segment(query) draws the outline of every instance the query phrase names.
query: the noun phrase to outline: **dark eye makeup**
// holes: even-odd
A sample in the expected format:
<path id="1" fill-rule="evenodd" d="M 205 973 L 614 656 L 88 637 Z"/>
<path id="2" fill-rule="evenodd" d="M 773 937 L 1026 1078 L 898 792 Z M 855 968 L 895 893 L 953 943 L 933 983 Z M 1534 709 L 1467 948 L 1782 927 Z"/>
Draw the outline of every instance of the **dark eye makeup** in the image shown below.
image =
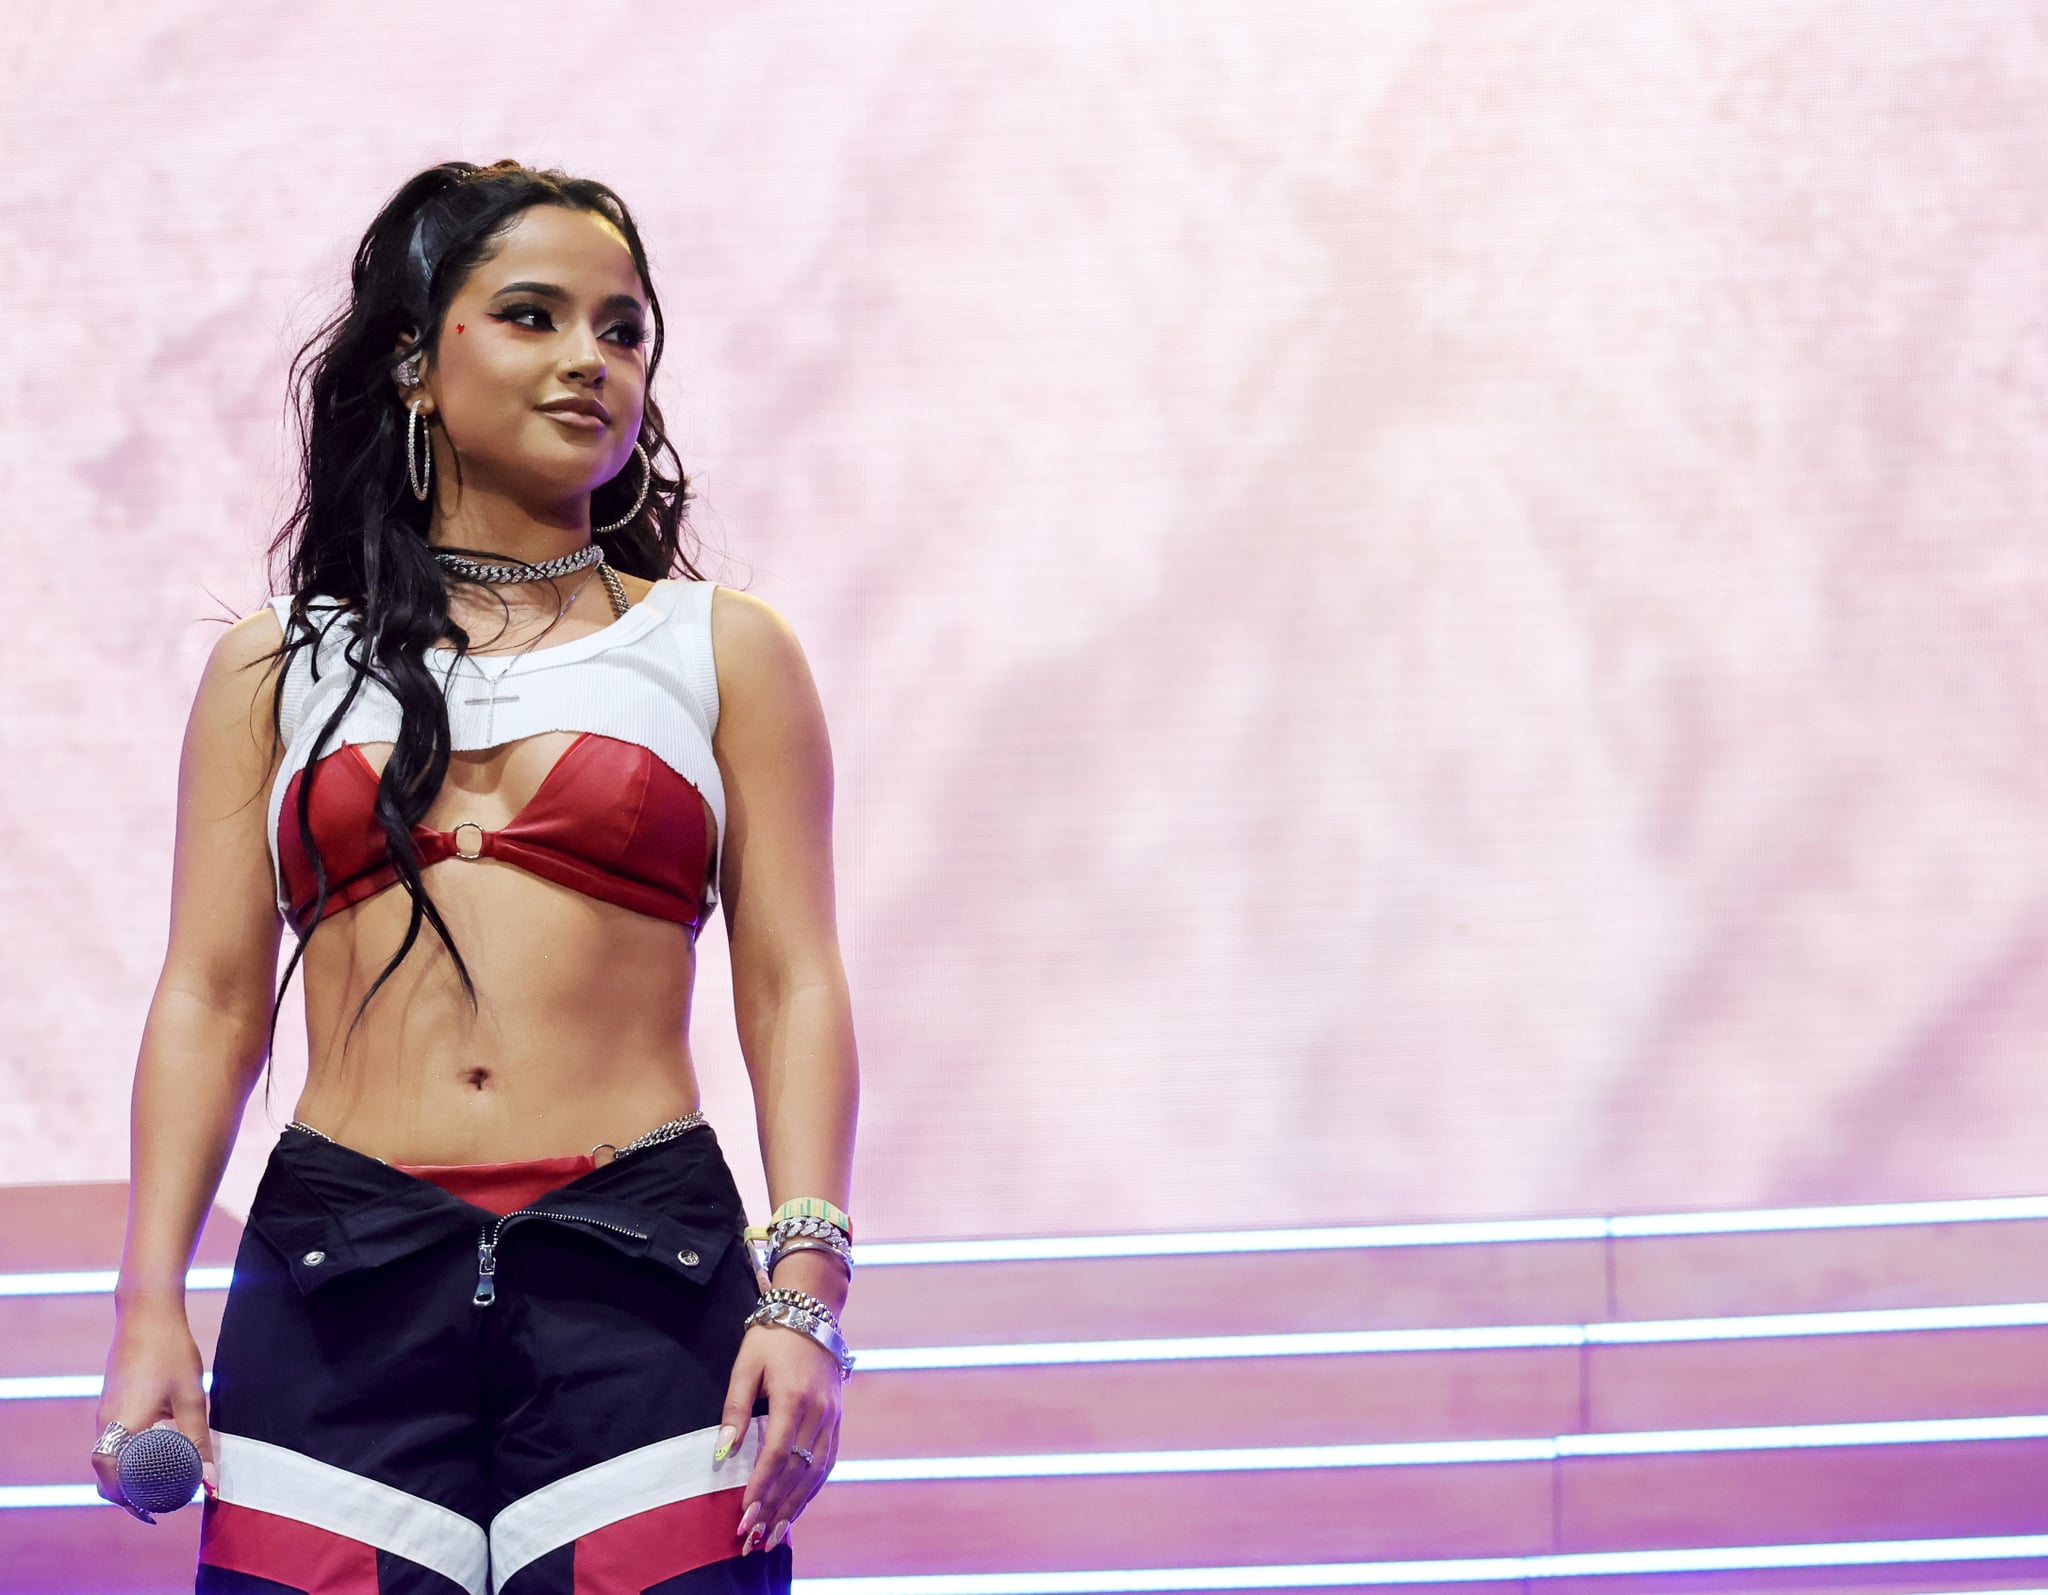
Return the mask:
<path id="1" fill-rule="evenodd" d="M 537 315 L 547 320 L 549 327 L 532 330 L 552 330 L 552 315 L 546 307 L 531 303 L 515 303 L 490 313 L 492 319 L 504 322 L 515 322 L 526 325 L 520 318 L 530 315 Z M 643 345 L 647 335 L 644 328 L 633 322 L 620 322 L 610 330 L 624 335 L 622 342 L 623 347 L 636 350 Z"/>

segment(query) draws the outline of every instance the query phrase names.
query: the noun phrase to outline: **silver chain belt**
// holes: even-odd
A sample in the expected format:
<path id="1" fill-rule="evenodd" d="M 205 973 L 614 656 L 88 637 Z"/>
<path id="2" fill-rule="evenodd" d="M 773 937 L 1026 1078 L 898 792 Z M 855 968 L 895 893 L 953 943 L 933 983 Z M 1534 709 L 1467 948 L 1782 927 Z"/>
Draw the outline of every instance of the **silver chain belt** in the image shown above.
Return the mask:
<path id="1" fill-rule="evenodd" d="M 669 1120 L 623 1146 L 616 1146 L 602 1141 L 592 1148 L 590 1154 L 593 1158 L 598 1147 L 612 1146 L 615 1158 L 664 1142 L 709 1122 L 700 1110 L 693 1110 L 683 1116 Z M 331 1144 L 342 1145 L 329 1136 L 302 1121 L 292 1120 L 285 1128 L 301 1131 Z M 379 1162 L 388 1164 L 388 1160 L 377 1158 Z"/>
<path id="2" fill-rule="evenodd" d="M 702 1111 L 693 1110 L 684 1116 L 669 1120 L 624 1146 L 615 1148 L 615 1157 L 663 1142 L 708 1123 Z M 597 1147 L 593 1147 L 590 1155 L 594 1156 Z M 610 1143 L 597 1143 L 602 1147 Z"/>

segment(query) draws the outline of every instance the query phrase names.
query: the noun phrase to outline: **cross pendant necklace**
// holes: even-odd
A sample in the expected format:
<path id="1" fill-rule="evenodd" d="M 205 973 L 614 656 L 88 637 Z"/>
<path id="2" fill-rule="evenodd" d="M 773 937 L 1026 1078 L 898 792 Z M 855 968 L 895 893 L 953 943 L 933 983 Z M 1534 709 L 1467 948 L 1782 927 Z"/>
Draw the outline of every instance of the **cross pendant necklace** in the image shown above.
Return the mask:
<path id="1" fill-rule="evenodd" d="M 510 663 L 493 680 L 481 666 L 477 667 L 479 680 L 488 687 L 490 695 L 486 697 L 472 697 L 461 700 L 467 706 L 485 706 L 487 711 L 485 735 L 481 746 L 488 749 L 496 746 L 494 735 L 496 706 L 500 701 L 516 703 L 520 701 L 517 694 L 505 694 L 500 689 L 505 679 L 522 659 L 565 617 L 592 578 L 587 575 L 574 590 L 558 615 L 538 632 L 532 640 L 513 655 Z"/>
<path id="2" fill-rule="evenodd" d="M 482 745 L 487 748 L 495 746 L 494 736 L 495 708 L 498 702 L 502 701 L 515 703 L 520 701 L 517 694 L 502 694 L 498 689 L 498 683 L 478 666 L 478 679 L 490 688 L 490 697 L 466 697 L 463 701 L 466 706 L 485 706 L 487 710 L 485 737 Z M 503 674 L 509 674 L 511 666 L 497 678 L 502 681 Z"/>

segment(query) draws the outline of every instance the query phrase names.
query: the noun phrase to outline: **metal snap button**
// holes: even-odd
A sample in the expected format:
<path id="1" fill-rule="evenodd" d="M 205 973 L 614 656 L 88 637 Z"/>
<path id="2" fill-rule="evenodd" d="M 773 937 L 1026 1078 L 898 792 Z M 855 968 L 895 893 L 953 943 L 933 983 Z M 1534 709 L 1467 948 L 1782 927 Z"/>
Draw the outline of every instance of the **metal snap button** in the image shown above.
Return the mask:
<path id="1" fill-rule="evenodd" d="M 313 1250 L 304 1254 L 302 1261 L 309 1266 L 316 1266 L 324 1261 L 326 1254 L 323 1250 Z"/>
<path id="2" fill-rule="evenodd" d="M 700 1261 L 700 1255 L 695 1250 L 686 1250 L 678 1253 L 678 1259 L 685 1267 L 695 1267 Z"/>

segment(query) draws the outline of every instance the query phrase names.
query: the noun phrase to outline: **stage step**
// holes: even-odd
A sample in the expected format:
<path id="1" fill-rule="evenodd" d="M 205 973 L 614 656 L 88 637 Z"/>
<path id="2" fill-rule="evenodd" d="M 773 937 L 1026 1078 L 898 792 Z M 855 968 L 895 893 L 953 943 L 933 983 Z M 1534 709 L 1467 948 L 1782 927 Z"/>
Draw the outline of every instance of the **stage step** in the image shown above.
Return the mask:
<path id="1" fill-rule="evenodd" d="M 1602 1326 L 2048 1303 L 2048 1220 L 1847 1227 L 995 1262 L 932 1262 L 863 1268 L 846 1322 L 852 1344 L 873 1354 L 1062 1346 L 1057 1359 L 989 1367 L 865 1368 L 850 1384 L 839 1474 L 794 1531 L 800 1578 L 1473 1561 L 1414 1581 L 1427 1589 L 1890 1591 L 1896 1594 L 2048 1586 L 2048 1556 L 1713 1573 L 1622 1571 L 1563 1578 L 1555 1556 L 2048 1534 L 2048 1438 L 1975 1437 L 1679 1450 L 1685 1431 L 2037 1417 L 2048 1413 L 2048 1324 L 1750 1336 L 1739 1321 L 1677 1328 L 1671 1343 L 1606 1344 Z M 5 1509 L 9 1590 L 108 1595 L 189 1588 L 199 1513 L 187 1508 L 148 1528 L 105 1506 Z M 1 1272 L 113 1269 L 119 1258 L 125 1186 L 0 1187 Z M 113 1321 L 108 1295 L 0 1296 L 0 1376 L 99 1375 Z M 86 1483 L 93 1398 L 0 1402 L 0 1487 Z M 1506 1345 L 1121 1361 L 1113 1342 L 1475 1329 Z M 1515 1460 L 1405 1458 L 1368 1465 L 1214 1468 L 1205 1451 L 1537 1441 Z M 1149 1452 L 1079 1477 L 945 1477 L 980 1460 L 1084 1457 Z M 202 1236 L 199 1264 L 225 1267 L 240 1236 L 233 1216 L 216 1211 Z M 224 1293 L 197 1289 L 188 1298 L 196 1338 L 209 1356 Z M 1627 1435 L 1648 1454 L 1572 1455 L 1568 1436 Z M 920 1461 L 937 1477 L 866 1480 L 864 1466 Z"/>

